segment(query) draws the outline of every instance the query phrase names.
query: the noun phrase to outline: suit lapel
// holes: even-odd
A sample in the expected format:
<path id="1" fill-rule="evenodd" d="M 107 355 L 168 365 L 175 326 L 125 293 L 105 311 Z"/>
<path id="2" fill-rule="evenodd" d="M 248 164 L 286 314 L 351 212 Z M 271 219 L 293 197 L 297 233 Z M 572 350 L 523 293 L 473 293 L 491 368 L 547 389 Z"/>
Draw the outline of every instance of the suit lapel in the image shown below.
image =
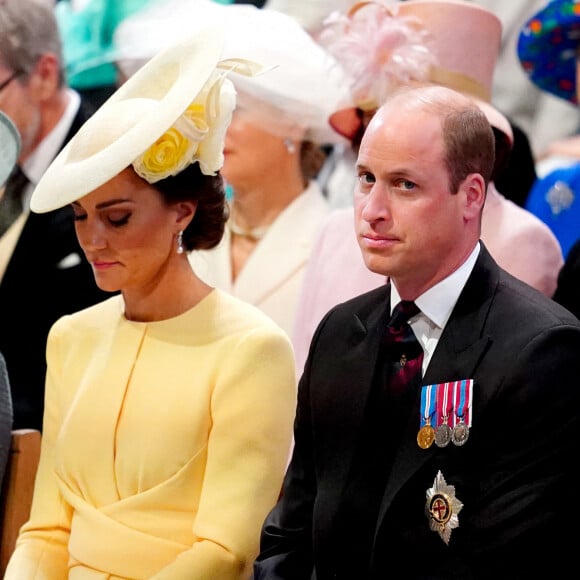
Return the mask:
<path id="1" fill-rule="evenodd" d="M 422 385 L 427 385 L 456 380 L 472 378 L 479 363 L 486 351 L 492 338 L 485 333 L 486 322 L 498 282 L 498 267 L 482 244 L 480 255 L 444 330 L 422 381 Z M 402 442 L 394 461 L 390 477 L 386 487 L 379 513 L 377 530 L 399 489 L 433 456 L 434 449 L 422 450 L 416 442 L 420 418 L 420 390 L 418 390 Z"/>
<path id="2" fill-rule="evenodd" d="M 344 489 L 348 482 L 362 426 L 365 419 L 365 411 L 373 383 L 380 343 L 380 331 L 387 324 L 390 302 L 390 286 L 386 285 L 373 291 L 371 300 L 365 304 L 363 308 L 353 313 L 346 329 L 345 337 L 349 347 L 345 352 L 341 368 L 348 369 L 348 373 L 343 373 L 335 379 L 337 384 L 329 385 L 329 391 L 325 393 L 321 405 L 321 412 L 328 412 L 328 403 L 324 399 L 330 398 L 337 403 L 332 404 L 332 423 L 337 426 L 330 436 L 329 448 L 341 450 L 340 459 L 334 462 L 332 481 L 336 483 L 324 498 L 329 510 L 335 511 L 340 504 Z M 335 360 L 332 356 L 325 352 L 326 360 Z"/>
<path id="3" fill-rule="evenodd" d="M 60 150 L 63 148 L 78 131 L 84 123 L 94 113 L 94 109 L 87 103 L 81 99 L 78 111 L 73 119 L 71 126 L 62 143 Z"/>

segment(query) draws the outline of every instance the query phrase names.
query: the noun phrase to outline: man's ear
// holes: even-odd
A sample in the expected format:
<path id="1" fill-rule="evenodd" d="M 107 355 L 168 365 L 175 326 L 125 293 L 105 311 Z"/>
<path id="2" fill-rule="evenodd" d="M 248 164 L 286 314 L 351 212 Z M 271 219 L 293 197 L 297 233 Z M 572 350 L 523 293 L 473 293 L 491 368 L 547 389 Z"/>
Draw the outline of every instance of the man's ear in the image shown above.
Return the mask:
<path id="1" fill-rule="evenodd" d="M 486 187 L 484 178 L 479 173 L 474 173 L 468 175 L 461 185 L 460 190 L 465 197 L 465 219 L 467 220 L 479 218 L 482 211 L 486 196 Z"/>
<path id="2" fill-rule="evenodd" d="M 29 86 L 33 94 L 39 102 L 44 102 L 48 100 L 59 90 L 60 80 L 60 68 L 59 59 L 53 53 L 45 53 L 39 57 L 31 74 L 29 80 Z"/>

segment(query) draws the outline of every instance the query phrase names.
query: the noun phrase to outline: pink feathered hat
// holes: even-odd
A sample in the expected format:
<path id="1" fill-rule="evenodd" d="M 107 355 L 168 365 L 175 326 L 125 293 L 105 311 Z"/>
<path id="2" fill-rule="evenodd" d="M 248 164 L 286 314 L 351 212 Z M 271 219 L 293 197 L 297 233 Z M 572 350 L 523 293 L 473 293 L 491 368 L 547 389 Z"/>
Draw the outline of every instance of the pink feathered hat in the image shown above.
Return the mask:
<path id="1" fill-rule="evenodd" d="M 445 86 L 472 97 L 494 127 L 501 130 L 513 145 L 513 135 L 509 120 L 491 104 L 492 81 L 501 41 L 502 23 L 493 13 L 471 2 L 456 0 L 409 0 L 404 2 L 390 3 L 377 1 L 355 3 L 346 15 L 331 14 L 318 36 L 319 41 L 341 64 L 350 78 L 353 106 L 336 112 L 330 116 L 329 122 L 337 132 L 352 140 L 360 128 L 365 111 L 374 111 L 394 89 L 402 85 L 414 83 L 430 83 Z"/>

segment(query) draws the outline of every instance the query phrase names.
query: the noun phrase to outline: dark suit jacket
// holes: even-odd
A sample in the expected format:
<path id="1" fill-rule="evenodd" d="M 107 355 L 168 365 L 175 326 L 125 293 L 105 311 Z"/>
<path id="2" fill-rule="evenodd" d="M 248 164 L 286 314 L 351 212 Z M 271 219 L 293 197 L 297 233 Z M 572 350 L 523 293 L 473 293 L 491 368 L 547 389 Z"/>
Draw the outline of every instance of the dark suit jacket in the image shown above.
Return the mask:
<path id="1" fill-rule="evenodd" d="M 553 298 L 554 300 L 568 309 L 580 319 L 580 239 L 573 244 L 568 253 L 564 264 L 559 273 L 557 286 Z"/>
<path id="2" fill-rule="evenodd" d="M 557 577 L 577 560 L 579 510 L 577 464 L 580 397 L 580 323 L 565 309 L 500 269 L 482 245 L 482 251 L 445 328 L 421 384 L 425 385 L 474 378 L 473 423 L 468 441 L 462 446 L 419 448 L 416 439 L 419 426 L 420 392 L 416 393 L 382 497 L 369 562 L 351 561 L 349 550 L 350 538 L 356 538 L 359 524 L 356 517 L 345 518 L 343 507 L 357 440 L 362 429 L 380 339 L 377 328 L 389 306 L 389 286 L 382 287 L 333 308 L 318 326 L 300 384 L 295 430 L 295 447 L 280 500 L 268 517 L 263 528 L 260 554 L 255 564 L 255 579 L 403 578 L 449 579 Z M 425 513 L 426 495 L 439 470 L 463 506 L 448 546 L 431 530 Z M 382 449 L 386 442 L 378 440 L 374 443 Z"/>
<path id="3" fill-rule="evenodd" d="M 47 335 L 51 325 L 63 314 L 73 312 L 102 300 L 111 295 L 98 289 L 90 266 L 86 261 L 76 237 L 71 207 L 67 207 L 44 214 L 30 213 L 25 223 L 0 285 L 0 351 L 5 357 L 11 387 L 14 412 L 14 428 L 32 428 L 41 429 L 44 404 L 44 384 L 46 371 L 45 352 Z M 73 136 L 91 113 L 81 106 L 63 145 Z M 81 257 L 80 264 L 72 267 L 62 267 L 61 261 L 72 254 Z"/>

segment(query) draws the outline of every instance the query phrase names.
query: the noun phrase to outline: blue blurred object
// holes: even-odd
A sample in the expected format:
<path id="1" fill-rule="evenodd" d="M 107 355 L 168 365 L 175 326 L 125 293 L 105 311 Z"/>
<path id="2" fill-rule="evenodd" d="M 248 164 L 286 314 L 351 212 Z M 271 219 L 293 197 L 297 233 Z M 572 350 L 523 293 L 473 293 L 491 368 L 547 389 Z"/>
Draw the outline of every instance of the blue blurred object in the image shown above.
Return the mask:
<path id="1" fill-rule="evenodd" d="M 560 244 L 565 259 L 573 244 L 580 236 L 580 182 L 580 163 L 565 167 L 556 169 L 536 181 L 529 193 L 525 208 L 534 214 L 550 227 Z"/>

